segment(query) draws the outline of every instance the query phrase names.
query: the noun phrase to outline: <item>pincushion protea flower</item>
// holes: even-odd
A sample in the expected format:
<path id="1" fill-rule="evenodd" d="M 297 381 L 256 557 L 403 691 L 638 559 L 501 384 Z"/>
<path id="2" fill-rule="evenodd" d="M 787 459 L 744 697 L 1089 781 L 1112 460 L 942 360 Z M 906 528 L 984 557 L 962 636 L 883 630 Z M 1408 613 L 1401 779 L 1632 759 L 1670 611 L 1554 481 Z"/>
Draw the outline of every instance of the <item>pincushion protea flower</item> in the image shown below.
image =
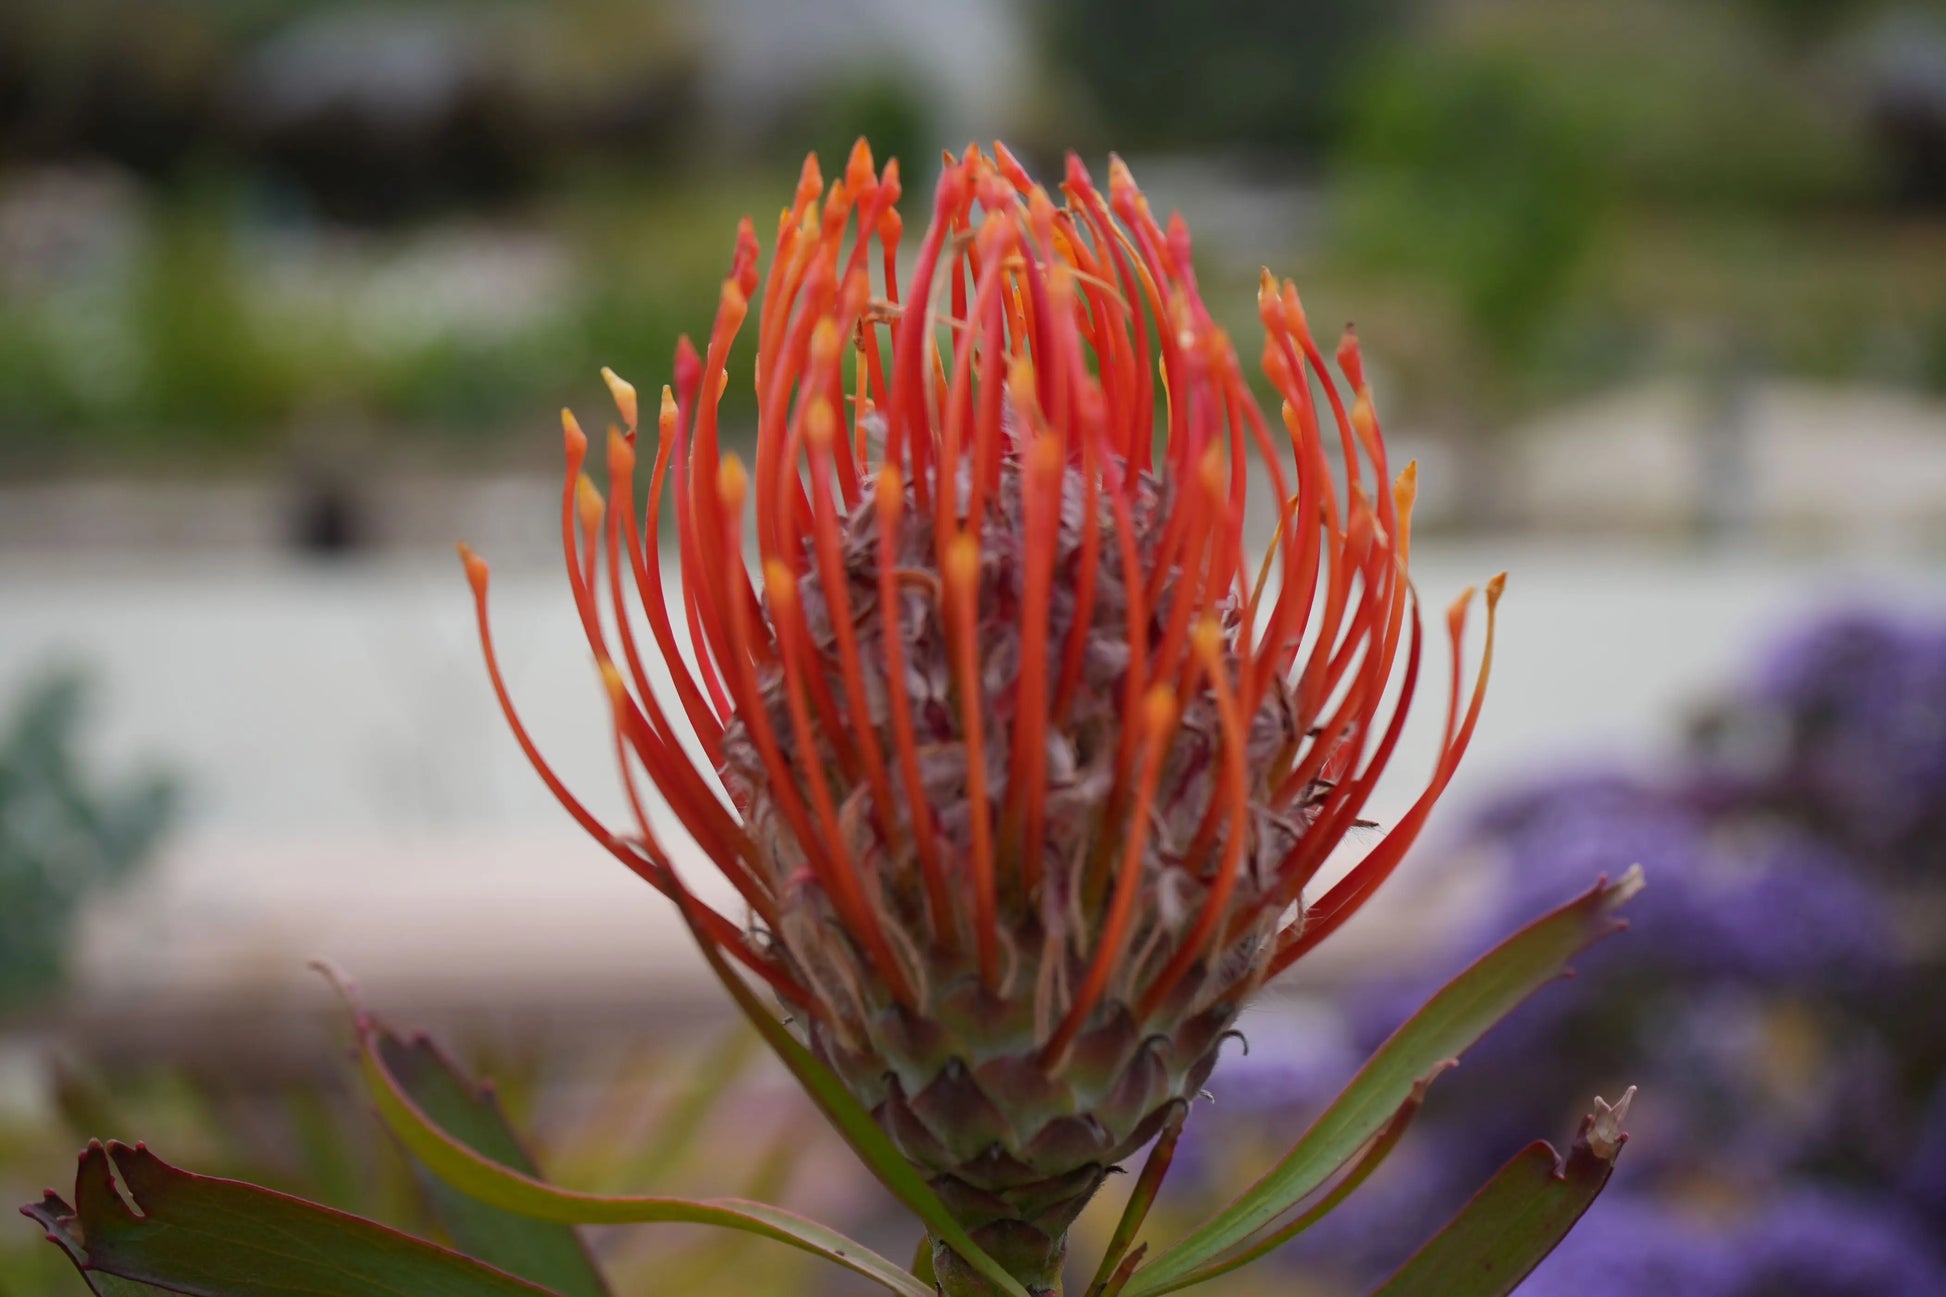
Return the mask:
<path id="1" fill-rule="evenodd" d="M 644 513 L 637 517 L 637 392 L 608 372 L 622 423 L 607 436 L 607 493 L 583 474 L 588 443 L 569 414 L 561 524 L 569 587 L 612 707 L 616 744 L 635 824 L 610 830 L 563 786 L 528 739 L 493 660 L 485 562 L 463 548 L 493 684 L 519 743 L 567 811 L 627 866 L 682 902 L 706 939 L 770 986 L 827 1063 L 984 1248 L 1032 1291 L 1056 1290 L 1068 1227 L 1114 1165 L 1150 1139 L 1198 1093 L 1244 1001 L 1354 915 L 1395 868 L 1453 774 L 1478 720 L 1493 640 L 1468 693 L 1459 662 L 1470 591 L 1447 615 L 1454 663 L 1440 755 L 1418 800 L 1328 889 L 1312 884 L 1354 825 L 1392 754 L 1421 674 L 1423 629 L 1407 566 L 1415 470 L 1393 475 L 1353 335 L 1326 362 L 1291 283 L 1262 276 L 1262 373 L 1283 400 L 1277 423 L 1262 415 L 1232 341 L 1203 305 L 1182 220 L 1159 224 L 1125 166 L 1112 161 L 1106 197 L 1072 156 L 1056 202 L 1002 146 L 947 159 L 911 270 L 902 285 L 898 164 L 878 170 L 862 140 L 831 186 L 808 159 L 762 276 L 758 240 L 745 220 L 704 353 L 682 344 L 661 399 Z M 741 895 L 747 916 L 704 909 L 686 889 L 638 783 L 645 773 L 678 824 Z M 721 450 L 718 404 L 753 305 L 758 428 L 750 466 Z M 1245 508 L 1251 475 L 1264 475 L 1282 506 L 1261 559 L 1248 553 Z M 934 1256 L 944 1292 L 986 1290 L 943 1244 Z M 681 588 L 665 585 L 656 544 L 672 506 Z M 653 688 L 648 655 L 667 667 L 674 689 Z"/>

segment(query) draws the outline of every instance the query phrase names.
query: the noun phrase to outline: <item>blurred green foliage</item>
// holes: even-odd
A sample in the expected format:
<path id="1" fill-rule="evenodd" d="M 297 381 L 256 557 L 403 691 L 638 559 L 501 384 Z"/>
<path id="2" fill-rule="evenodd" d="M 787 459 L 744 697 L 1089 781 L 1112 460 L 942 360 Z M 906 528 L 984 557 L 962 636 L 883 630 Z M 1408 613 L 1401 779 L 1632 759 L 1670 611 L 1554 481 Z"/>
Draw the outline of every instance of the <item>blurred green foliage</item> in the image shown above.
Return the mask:
<path id="1" fill-rule="evenodd" d="M 49 675 L 28 689 L 0 738 L 0 1016 L 57 987 L 62 981 L 71 929 L 79 908 L 92 894 L 124 878 L 150 854 L 171 819 L 178 798 L 175 783 L 160 774 L 143 775 L 106 785 L 91 777 L 77 749 L 84 715 L 85 685 L 79 674 Z"/>
<path id="2" fill-rule="evenodd" d="M 1212 6 L 1203 0 L 1055 0 L 1039 9 L 1050 61 L 1084 88 L 1093 139 L 1061 138 L 1058 148 L 1085 144 L 1128 151 L 1245 148 L 1304 161 L 1327 156 L 1342 130 L 1361 66 L 1410 12 L 1407 0 L 1371 0 L 1351 5 L 1322 0 L 1237 0 Z"/>
<path id="3" fill-rule="evenodd" d="M 77 0 L 73 5 L 0 7 L 0 465 L 60 469 L 112 457 L 220 462 L 279 454 L 303 428 L 378 427 L 390 444 L 480 448 L 538 425 L 552 406 L 601 400 L 593 369 L 606 362 L 651 389 L 665 378 L 676 336 L 706 332 L 740 213 L 767 235 L 797 151 L 816 146 L 830 164 L 859 132 L 904 163 L 908 222 L 918 221 L 947 117 L 945 96 L 887 58 L 832 67 L 809 79 L 789 108 L 738 117 L 707 99 L 709 25 L 684 6 L 619 0 L 476 4 L 404 0 L 341 7 L 316 0 Z M 1027 22 L 1026 90 L 1006 128 L 1044 164 L 1066 147 L 1215 156 L 1274 190 L 1298 185 L 1325 219 L 1292 236 L 1307 294 L 1330 318 L 1355 309 L 1395 399 L 1470 430 L 1500 425 L 1528 407 L 1643 372 L 1716 366 L 1728 355 L 1774 371 L 1946 389 L 1946 222 L 1926 194 L 1945 193 L 1946 87 L 1915 101 L 1886 54 L 1946 45 L 1946 8 L 1936 0 L 1484 0 L 1193 4 L 1187 0 L 1051 0 Z M 1209 285 L 1248 325 L 1249 283 Z M 51 250 L 8 233 L 21 222 L 63 231 Z M 730 384 L 728 427 L 750 412 L 748 385 Z M 102 182 L 80 196 L 54 182 L 73 170 Z M 361 76 L 360 50 L 385 53 L 386 76 Z"/>
<path id="4" fill-rule="evenodd" d="M 248 1181 L 443 1242 L 452 1239 L 432 1179 L 379 1124 L 342 1059 L 327 1056 L 278 1074 L 236 1074 L 217 1061 L 58 1060 L 50 1080 L 51 1110 L 35 1118 L 19 1117 L 0 1104 L 0 1183 L 23 1201 L 88 1139 L 145 1140 L 201 1173 Z M 802 1124 L 808 1110 L 766 1099 L 751 1075 L 757 1042 L 747 1028 L 737 1025 L 618 1056 L 542 1052 L 533 1040 L 512 1047 L 475 1032 L 459 1053 L 466 1072 L 494 1071 L 494 1093 L 547 1174 L 594 1191 L 799 1196 L 821 1204 L 855 1204 L 864 1178 L 843 1163 L 809 1187 L 798 1172 L 826 1138 L 821 1128 L 808 1139 Z M 722 1294 L 819 1292 L 810 1258 L 786 1248 L 751 1244 L 739 1235 L 663 1229 L 594 1232 L 589 1239 L 618 1292 Z M 71 1297 L 85 1291 L 61 1253 L 26 1226 L 0 1233 L 0 1292 L 10 1297 Z"/>
<path id="5" fill-rule="evenodd" d="M 1938 215 L 1898 207 L 1886 159 L 1856 90 L 1846 93 L 1839 43 L 1805 42 L 1806 26 L 1768 4 L 1708 6 L 1665 0 L 1621 6 L 1581 0 L 1504 0 L 1432 11 L 1372 63 L 1356 94 L 1336 173 L 1332 274 L 1361 282 L 1405 384 L 1467 424 L 1492 425 L 1522 406 L 1654 366 L 1718 366 L 1738 359 L 1819 377 L 1946 385 L 1946 375 L 1919 342 L 1946 317 L 1946 282 L 1933 272 L 1946 240 Z M 1878 365 L 1888 333 L 1908 339 L 1901 366 Z"/>

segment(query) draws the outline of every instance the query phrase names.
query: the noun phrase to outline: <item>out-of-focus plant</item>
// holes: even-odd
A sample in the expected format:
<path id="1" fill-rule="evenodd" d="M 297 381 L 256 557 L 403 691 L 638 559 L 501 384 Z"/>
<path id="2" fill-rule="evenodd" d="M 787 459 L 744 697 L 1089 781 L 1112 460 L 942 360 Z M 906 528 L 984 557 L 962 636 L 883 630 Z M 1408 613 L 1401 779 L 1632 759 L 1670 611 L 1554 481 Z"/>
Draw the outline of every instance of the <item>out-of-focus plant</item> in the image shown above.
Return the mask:
<path id="1" fill-rule="evenodd" d="M 78 749 L 85 712 L 87 685 L 81 673 L 60 671 L 28 684 L 0 737 L 0 1016 L 59 985 L 64 975 L 73 920 L 91 895 L 127 877 L 151 852 L 170 822 L 176 801 L 176 785 L 162 774 L 146 774 L 107 784 L 92 776 Z"/>
<path id="2" fill-rule="evenodd" d="M 1189 1110 L 1248 1000 L 1355 916 L 1398 867 L 1470 745 L 1484 702 L 1503 578 L 1487 583 L 1485 647 L 1467 685 L 1468 590 L 1445 614 L 1451 667 L 1438 760 L 1413 806 L 1328 887 L 1317 882 L 1389 763 L 1424 665 L 1424 619 L 1407 570 L 1417 470 L 1392 473 L 1355 337 L 1325 360 L 1291 282 L 1261 277 L 1262 370 L 1284 401 L 1282 445 L 1270 438 L 1234 346 L 1203 305 L 1185 223 L 1161 223 L 1119 159 L 1104 195 L 1071 154 L 1057 205 L 1002 145 L 946 161 L 913 269 L 901 270 L 900 174 L 859 140 L 834 184 L 807 158 L 765 274 L 746 218 L 703 352 L 682 341 L 659 404 L 646 512 L 638 517 L 638 393 L 612 372 L 606 492 L 586 472 L 588 438 L 565 412 L 561 533 L 569 589 L 607 696 L 632 825 L 611 830 L 565 787 L 533 744 L 501 676 L 490 625 L 488 564 L 462 545 L 490 682 L 515 739 L 563 806 L 611 855 L 674 903 L 722 986 L 862 1161 L 925 1228 L 910 1268 L 810 1220 L 755 1200 L 597 1195 L 546 1183 L 483 1094 L 434 1055 L 356 1010 L 359 1069 L 387 1126 L 451 1191 L 436 1196 L 459 1252 L 253 1186 L 179 1172 L 140 1146 L 91 1145 L 69 1202 L 52 1193 L 28 1210 L 85 1273 L 207 1294 L 599 1293 L 572 1225 L 676 1222 L 716 1226 L 787 1243 L 905 1297 L 1048 1297 L 1063 1291 L 1071 1227 L 1119 1165 L 1150 1149 L 1085 1290 L 1092 1297 L 1152 1297 L 1218 1279 L 1274 1251 L 1331 1211 L 1388 1157 L 1453 1059 L 1586 947 L 1617 929 L 1640 872 L 1621 869 L 1507 937 L 1414 1012 L 1257 1184 L 1173 1242 L 1143 1236 Z M 1585 1117 L 1569 1154 L 1529 1144 L 1374 1292 L 1490 1297 L 1512 1291 L 1601 1193 L 1624 1141 L 1628 1092 Z M 721 448 L 718 405 L 754 304 L 758 431 L 751 470 Z M 1261 566 L 1246 556 L 1244 506 L 1253 447 L 1282 507 Z M 735 918 L 693 890 L 664 841 L 680 828 L 743 904 Z M 682 589 L 664 587 L 657 537 L 672 492 Z M 754 495 L 759 578 L 744 566 L 743 516 Z"/>
<path id="3" fill-rule="evenodd" d="M 1583 872 L 1640 860 L 1658 881 L 1634 912 L 1631 940 L 1598 951 L 1575 982 L 1538 998 L 1474 1051 L 1448 1082 L 1453 1102 L 1430 1113 L 1362 1203 L 1305 1242 L 1292 1261 L 1351 1290 L 1394 1261 L 1400 1222 L 1435 1220 L 1510 1133 L 1568 1110 L 1590 1078 L 1640 1077 L 1658 1098 L 1645 1148 L 1620 1175 L 1603 1208 L 1537 1271 L 1524 1292 L 1540 1297 L 1665 1293 L 1672 1297 L 1933 1297 L 1946 1291 L 1946 1180 L 1937 1169 L 1946 1138 L 1946 1018 L 1936 993 L 1946 956 L 1946 624 L 1846 613 L 1800 627 L 1769 648 L 1747 681 L 1708 707 L 1684 756 L 1652 772 L 1595 771 L 1550 779 L 1486 806 L 1460 844 L 1499 880 L 1497 893 L 1469 933 L 1569 893 Z M 1266 1019 L 1253 1028 L 1255 1082 L 1219 1088 L 1206 1148 L 1187 1150 L 1190 1162 L 1221 1183 L 1226 1141 L 1250 1141 L 1264 1115 L 1307 1105 L 1343 1062 L 1305 1044 L 1333 1036 L 1308 1024 L 1290 1041 Z M 1349 1050 L 1384 1036 L 1425 982 L 1355 994 Z"/>
<path id="4" fill-rule="evenodd" d="M 1835 38 L 1802 48 L 1742 6 L 1699 6 L 1664 0 L 1627 5 L 1499 0 L 1480 5 L 1428 6 L 1404 38 L 1380 51 L 1354 85 L 1346 137 L 1334 156 L 1332 263 L 1364 290 L 1364 322 L 1381 327 L 1407 396 L 1426 420 L 1478 438 L 1545 402 L 1651 369 L 1715 371 L 1745 363 L 1830 378 L 1887 377 L 1924 378 L 1926 340 L 1946 302 L 1919 267 L 1937 258 L 1938 227 L 1903 217 L 1892 204 L 1886 157 Z"/>
<path id="5" fill-rule="evenodd" d="M 422 1040 L 381 1032 L 402 1076 L 437 1096 L 467 1091 L 523 1127 L 525 1154 L 503 1145 L 498 1156 L 514 1161 L 531 1155 L 578 1181 L 617 1189 L 646 1179 L 687 1190 L 788 1194 L 850 1216 L 867 1202 L 864 1186 L 833 1176 L 809 1184 L 799 1168 L 837 1152 L 802 1130 L 803 1113 L 773 1097 L 776 1081 L 750 1075 L 758 1040 L 742 1023 L 611 1059 L 585 1049 L 551 1050 L 459 1033 L 466 1066 Z M 194 1057 L 168 1063 L 121 1058 L 87 1060 L 85 1043 L 66 1045 L 51 1086 L 53 1111 L 15 1116 L 0 1108 L 0 1176 L 11 1185 L 38 1175 L 78 1139 L 146 1137 L 196 1164 L 203 1175 L 248 1182 L 471 1250 L 482 1218 L 404 1152 L 336 1066 L 306 1059 L 288 1073 L 240 1075 L 224 1064 Z M 709 1297 L 756 1292 L 821 1292 L 805 1282 L 809 1259 L 788 1250 L 726 1246 L 722 1237 L 623 1237 L 612 1232 L 589 1243 L 602 1273 L 621 1292 L 683 1291 Z M 0 1246 L 0 1289 L 13 1297 L 51 1297 L 76 1291 L 73 1273 L 55 1251 L 22 1235 L 19 1246 Z M 573 1233 L 547 1229 L 528 1241 L 544 1264 L 552 1245 L 557 1277 Z M 490 1104 L 467 1076 L 488 1059 L 498 1075 Z M 112 1290 L 113 1277 L 92 1281 Z"/>
<path id="6" fill-rule="evenodd" d="M 1313 165 L 1330 156 L 1343 131 L 1351 91 L 1365 62 L 1394 30 L 1411 6 L 1403 0 L 1379 0 L 1353 5 L 1285 0 L 1248 0 L 1213 11 L 1194 0 L 1059 0 L 1036 8 L 1048 60 L 1071 73 L 1074 85 L 1056 98 L 1064 119 L 1097 120 L 1101 134 L 1120 147 L 1132 150 L 1238 148 L 1296 166 Z"/>

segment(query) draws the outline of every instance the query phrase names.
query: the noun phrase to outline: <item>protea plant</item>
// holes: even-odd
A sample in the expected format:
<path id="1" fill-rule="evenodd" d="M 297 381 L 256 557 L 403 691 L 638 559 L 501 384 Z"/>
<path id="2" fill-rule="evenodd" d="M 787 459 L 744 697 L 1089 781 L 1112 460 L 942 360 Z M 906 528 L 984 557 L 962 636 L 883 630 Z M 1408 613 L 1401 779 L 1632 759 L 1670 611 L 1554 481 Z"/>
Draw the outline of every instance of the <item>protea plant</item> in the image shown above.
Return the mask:
<path id="1" fill-rule="evenodd" d="M 1157 1250 L 1139 1238 L 1183 1121 L 1249 997 L 1348 921 L 1394 871 L 1452 777 L 1480 716 L 1501 579 L 1487 583 L 1485 652 L 1470 685 L 1461 661 L 1470 591 L 1446 615 L 1452 663 L 1439 753 L 1420 794 L 1349 863 L 1336 860 L 1395 750 L 1423 670 L 1423 621 L 1407 568 L 1415 470 L 1392 471 L 1354 337 L 1327 362 L 1290 282 L 1261 277 L 1262 372 L 1282 409 L 1265 418 L 1232 341 L 1204 306 L 1183 221 L 1159 224 L 1125 166 L 1113 161 L 1105 198 L 1072 157 L 1056 200 L 1001 146 L 947 158 L 916 255 L 904 258 L 897 163 L 879 169 L 862 141 L 830 187 L 807 160 L 765 268 L 746 219 L 703 353 L 683 342 L 659 402 L 645 497 L 635 388 L 604 370 L 620 416 L 606 438 L 606 491 L 585 474 L 589 443 L 569 414 L 561 523 L 568 586 L 607 698 L 632 825 L 606 826 L 555 776 L 518 717 L 492 649 L 486 562 L 462 546 L 490 679 L 514 736 L 557 799 L 609 852 L 676 903 L 722 983 L 866 1163 L 923 1220 L 928 1236 L 910 1272 L 823 1227 L 758 1203 L 580 1195 L 544 1184 L 479 1096 L 359 1014 L 360 1055 L 379 1112 L 426 1166 L 509 1217 L 473 1231 L 492 1261 L 562 1294 L 600 1293 L 565 1234 L 527 1246 L 535 1222 L 691 1221 L 748 1230 L 817 1253 L 904 1297 L 1058 1294 L 1070 1227 L 1113 1170 L 1154 1141 L 1087 1294 L 1150 1297 L 1214 1278 L 1271 1250 L 1334 1206 L 1383 1160 L 1452 1058 L 1591 941 L 1614 929 L 1633 874 L 1540 918 L 1486 955 L 1403 1026 L 1261 1181 L 1186 1237 Z M 52 1195 L 29 1210 L 83 1266 L 179 1292 L 350 1296 L 403 1272 L 450 1279 L 444 1293 L 513 1292 L 484 1267 L 252 1189 L 184 1176 L 139 1150 L 96 1146 L 84 1158 L 74 1208 Z M 1622 1108 L 1598 1104 L 1566 1160 L 1539 1143 L 1519 1155 L 1381 1289 L 1382 1296 L 1492 1297 L 1511 1290 L 1600 1192 L 1620 1146 Z M 750 465 L 723 451 L 718 407 L 754 303 L 756 432 Z M 686 838 L 741 898 L 735 913 L 711 908 L 683 880 Z M 278 1247 L 199 1249 L 198 1239 L 255 1220 Z M 1245 526 L 1253 479 L 1277 502 L 1261 534 Z M 658 547 L 666 523 L 678 540 L 680 580 L 665 581 Z M 111 1160 L 143 1215 L 118 1209 Z"/>
<path id="2" fill-rule="evenodd" d="M 605 370 L 621 420 L 608 431 L 606 494 L 584 473 L 588 439 L 568 412 L 562 519 L 567 581 L 607 693 L 634 824 L 611 831 L 568 792 L 529 742 L 493 659 L 484 561 L 463 547 L 492 681 L 516 735 L 555 795 L 622 862 L 680 900 L 704 939 L 769 985 L 810 1044 L 980 1246 L 1034 1293 L 1056 1290 L 1069 1227 L 1115 1166 L 1151 1140 L 1198 1095 L 1244 1002 L 1354 915 L 1393 871 L 1451 778 L 1480 716 L 1503 577 L 1486 584 L 1486 649 L 1469 690 L 1459 667 L 1470 589 L 1447 612 L 1454 666 L 1442 744 L 1425 790 L 1330 888 L 1312 889 L 1387 767 L 1421 676 L 1423 627 L 1407 564 L 1416 471 L 1393 472 L 1352 332 L 1326 362 L 1292 283 L 1262 274 L 1263 376 L 1283 400 L 1275 423 L 1263 416 L 1232 341 L 1203 304 L 1183 220 L 1159 224 L 1126 166 L 1112 159 L 1106 197 L 1072 155 L 1056 201 L 1001 144 L 948 158 L 903 285 L 898 163 L 878 170 L 862 139 L 834 184 L 808 158 L 763 274 L 758 240 L 746 219 L 703 354 L 683 343 L 661 397 L 645 512 L 637 518 L 638 393 Z M 741 915 L 708 910 L 685 887 L 640 776 L 743 899 Z M 723 449 L 717 408 L 754 306 L 756 435 L 749 465 Z M 1253 561 L 1245 525 L 1252 478 L 1266 478 L 1278 504 L 1268 551 Z M 932 1260 L 945 1292 L 989 1291 L 943 1239 Z M 681 587 L 665 585 L 656 546 L 672 495 Z M 645 656 L 672 678 L 658 690 Z"/>

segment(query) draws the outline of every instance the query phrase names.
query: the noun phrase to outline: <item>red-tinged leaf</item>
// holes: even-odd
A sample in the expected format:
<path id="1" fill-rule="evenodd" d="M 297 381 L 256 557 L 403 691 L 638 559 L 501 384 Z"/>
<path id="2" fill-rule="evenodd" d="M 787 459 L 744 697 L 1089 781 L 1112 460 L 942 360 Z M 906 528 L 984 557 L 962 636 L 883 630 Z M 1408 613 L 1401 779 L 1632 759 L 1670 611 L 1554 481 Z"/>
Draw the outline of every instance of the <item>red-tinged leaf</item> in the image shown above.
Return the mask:
<path id="1" fill-rule="evenodd" d="M 1187 1104 L 1178 1104 L 1165 1124 L 1144 1164 L 1093 1279 L 1085 1291 L 1085 1297 L 1107 1297 L 1118 1279 L 1125 1284 L 1140 1259 L 1130 1252 L 1171 1164 L 1187 1112 Z"/>
<path id="2" fill-rule="evenodd" d="M 1641 886 L 1640 870 L 1632 869 L 1613 885 L 1602 879 L 1590 891 L 1513 934 L 1446 985 L 1388 1039 L 1312 1126 L 1273 1168 L 1238 1199 L 1138 1271 L 1126 1291 L 1128 1297 L 1157 1297 L 1191 1282 L 1189 1277 L 1250 1241 L 1309 1196 L 1372 1141 L 1411 1100 L 1415 1090 L 1449 1064 L 1537 989 L 1568 972 L 1568 961 L 1591 944 L 1627 926 L 1615 913 Z"/>
<path id="3" fill-rule="evenodd" d="M 572 1226 L 520 1216 L 480 1203 L 433 1175 L 423 1175 L 425 1190 L 434 1212 L 454 1242 L 464 1253 L 569 1297 L 610 1297 L 607 1284 Z M 492 1089 L 467 1077 L 422 1034 L 406 1040 L 375 1024 L 374 1041 L 387 1070 L 428 1116 L 475 1152 L 538 1179 L 539 1168 L 509 1124 Z"/>
<path id="4" fill-rule="evenodd" d="M 1578 1221 L 1606 1185 L 1627 1135 L 1619 1129 L 1634 1089 L 1611 1109 L 1597 1100 L 1598 1112 L 1586 1118 L 1565 1162 L 1546 1141 L 1532 1144 L 1495 1175 L 1436 1236 L 1404 1263 L 1371 1297 L 1501 1297 L 1514 1291 Z"/>
<path id="5" fill-rule="evenodd" d="M 103 1276 L 193 1297 L 558 1297 L 544 1289 L 467 1257 L 358 1217 L 245 1183 L 190 1174 L 166 1164 L 142 1146 L 94 1143 L 81 1155 L 73 1208 L 52 1193 L 23 1212 L 38 1221 L 104 1297 L 131 1297 L 142 1289 L 101 1283 Z M 116 1174 L 126 1188 L 126 1199 L 115 1185 Z"/>
<path id="6" fill-rule="evenodd" d="M 20 1213 L 41 1225 L 48 1240 L 60 1248 L 75 1266 L 82 1279 L 97 1297 L 152 1297 L 167 1291 L 150 1285 L 87 1269 L 85 1249 L 78 1238 L 69 1231 L 73 1222 L 73 1209 L 55 1193 L 48 1191 L 40 1203 L 23 1206 Z"/>

